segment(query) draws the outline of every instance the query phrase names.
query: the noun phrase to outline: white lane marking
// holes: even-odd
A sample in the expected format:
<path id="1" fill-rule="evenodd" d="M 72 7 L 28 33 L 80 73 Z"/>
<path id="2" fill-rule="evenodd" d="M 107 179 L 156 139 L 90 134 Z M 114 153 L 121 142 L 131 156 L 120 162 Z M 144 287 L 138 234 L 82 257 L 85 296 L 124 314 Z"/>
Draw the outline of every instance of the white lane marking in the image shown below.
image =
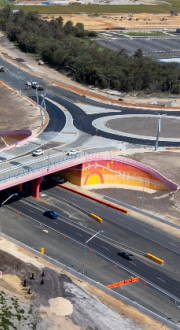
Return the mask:
<path id="1" fill-rule="evenodd" d="M 76 233 L 77 235 L 82 236 L 84 236 L 78 233 Z"/>
<path id="2" fill-rule="evenodd" d="M 118 220 L 124 221 L 124 219 L 118 218 Z"/>
<path id="3" fill-rule="evenodd" d="M 166 282 L 164 280 L 158 277 L 156 278 L 160 280 L 163 282 Z"/>
<path id="4" fill-rule="evenodd" d="M 175 246 L 177 245 L 175 244 L 174 244 L 171 242 L 168 243 Z"/>
<path id="5" fill-rule="evenodd" d="M 136 266 L 136 264 L 132 262 L 130 263 Z"/>
<path id="6" fill-rule="evenodd" d="M 103 246 L 102 246 L 104 249 L 109 250 L 109 249 Z"/>
<path id="7" fill-rule="evenodd" d="M 148 232 L 146 233 L 150 233 L 148 231 L 143 229 L 143 231 Z"/>

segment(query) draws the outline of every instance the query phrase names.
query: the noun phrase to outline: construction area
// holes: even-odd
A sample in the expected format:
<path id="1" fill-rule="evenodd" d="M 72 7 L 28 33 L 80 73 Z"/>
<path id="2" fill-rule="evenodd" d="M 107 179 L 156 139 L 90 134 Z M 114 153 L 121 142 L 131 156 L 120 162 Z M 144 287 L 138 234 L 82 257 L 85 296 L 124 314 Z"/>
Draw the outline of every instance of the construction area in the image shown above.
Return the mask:
<path id="1" fill-rule="evenodd" d="M 100 15 L 82 14 L 76 15 L 78 14 L 68 14 L 70 15 L 65 14 L 49 15 L 50 16 L 45 15 L 41 15 L 42 19 L 50 20 L 58 18 L 61 15 L 65 24 L 67 21 L 71 20 L 75 26 L 78 23 L 83 23 L 85 29 L 98 31 L 116 29 L 121 29 L 142 31 L 147 30 L 157 30 L 168 29 L 176 30 L 180 25 L 180 15 L 172 15 L 170 11 L 169 14 L 148 14 L 144 13 L 140 14 L 104 14 Z"/>

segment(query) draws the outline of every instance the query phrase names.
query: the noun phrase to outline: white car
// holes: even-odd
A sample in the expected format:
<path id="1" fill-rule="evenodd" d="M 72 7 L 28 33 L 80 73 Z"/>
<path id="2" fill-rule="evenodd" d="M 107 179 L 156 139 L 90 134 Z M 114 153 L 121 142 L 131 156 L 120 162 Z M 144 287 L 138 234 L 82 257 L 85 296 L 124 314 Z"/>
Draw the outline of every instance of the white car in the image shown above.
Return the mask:
<path id="1" fill-rule="evenodd" d="M 33 156 L 39 156 L 44 154 L 44 150 L 40 149 L 37 150 L 32 153 Z"/>
<path id="2" fill-rule="evenodd" d="M 31 82 L 27 81 L 26 81 L 25 85 L 27 86 L 31 86 Z"/>
<path id="3" fill-rule="evenodd" d="M 59 177 L 52 177 L 51 179 L 56 182 L 61 184 L 65 182 L 63 178 Z"/>
<path id="4" fill-rule="evenodd" d="M 69 156 L 71 155 L 75 155 L 79 152 L 77 150 L 73 149 L 67 152 L 68 157 Z"/>

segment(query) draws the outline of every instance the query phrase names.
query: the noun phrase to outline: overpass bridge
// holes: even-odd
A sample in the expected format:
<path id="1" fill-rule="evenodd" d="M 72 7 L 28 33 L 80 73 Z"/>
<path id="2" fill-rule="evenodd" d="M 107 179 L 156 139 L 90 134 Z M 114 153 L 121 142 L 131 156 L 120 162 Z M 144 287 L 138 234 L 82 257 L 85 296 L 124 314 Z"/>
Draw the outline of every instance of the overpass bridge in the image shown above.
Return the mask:
<path id="1" fill-rule="evenodd" d="M 31 181 L 31 195 L 37 199 L 39 196 L 39 191 L 41 182 L 44 176 L 55 173 L 63 172 L 63 176 L 69 181 L 80 186 L 91 184 L 115 183 L 124 184 L 135 186 L 139 186 L 159 190 L 174 190 L 178 189 L 178 185 L 169 180 L 158 172 L 148 166 L 127 158 L 110 154 L 103 154 L 80 152 L 74 156 L 69 156 L 62 152 L 57 152 L 51 155 L 50 156 L 48 151 L 41 157 L 34 158 L 30 155 L 25 157 L 21 157 L 15 160 L 1 164 L 0 175 L 0 190 L 2 190 L 13 187 L 19 190 L 22 190 L 22 184 Z"/>

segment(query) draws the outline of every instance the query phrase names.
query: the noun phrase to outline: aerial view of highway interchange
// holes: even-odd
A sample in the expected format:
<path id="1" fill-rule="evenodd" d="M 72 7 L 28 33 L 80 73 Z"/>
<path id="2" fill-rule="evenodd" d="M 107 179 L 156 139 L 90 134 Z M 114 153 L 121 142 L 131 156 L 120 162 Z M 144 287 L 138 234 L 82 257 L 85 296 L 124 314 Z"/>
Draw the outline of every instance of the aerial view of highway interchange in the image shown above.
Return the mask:
<path id="1" fill-rule="evenodd" d="M 24 2 L 7 3 L 3 0 L 0 9 L 0 125 L 1 129 L 0 150 L 0 319 L 0 329 L 30 329 L 101 330 L 180 329 L 180 226 L 179 163 L 180 141 L 179 123 L 180 93 L 180 6 L 172 0 L 167 7 L 153 1 L 130 1 L 95 1 L 91 5 L 84 1 L 83 9 L 75 2 L 53 4 L 29 1 L 31 7 Z M 94 60 L 91 73 L 79 55 L 83 50 L 91 55 Z M 105 58 L 97 70 L 98 56 L 95 51 Z M 126 75 L 116 69 L 122 61 Z M 23 30 L 20 24 L 27 24 L 28 35 Z M 41 42 L 47 33 L 47 48 Z M 64 50 L 57 52 L 59 39 Z M 71 53 L 65 56 L 67 47 L 71 48 Z M 55 31 L 52 36 L 47 27 Z M 43 33 L 37 32 L 38 27 L 43 29 Z M 151 83 L 145 85 L 147 78 Z M 58 44 L 53 44 L 53 37 Z M 109 69 L 104 69 L 109 62 Z"/>

